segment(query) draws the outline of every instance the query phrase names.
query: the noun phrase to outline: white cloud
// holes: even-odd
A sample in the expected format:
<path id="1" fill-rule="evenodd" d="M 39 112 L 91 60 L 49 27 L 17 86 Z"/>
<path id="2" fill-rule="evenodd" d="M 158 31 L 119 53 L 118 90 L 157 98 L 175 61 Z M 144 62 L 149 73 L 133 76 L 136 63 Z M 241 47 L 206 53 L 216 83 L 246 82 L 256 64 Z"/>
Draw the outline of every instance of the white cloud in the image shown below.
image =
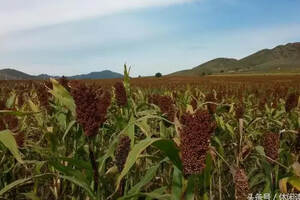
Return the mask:
<path id="1" fill-rule="evenodd" d="M 42 0 L 0 0 L 0 34 L 4 34 L 13 31 L 37 27 L 39 26 L 55 24 L 97 16 L 103 16 L 134 9 L 143 8 L 154 6 L 166 6 L 176 4 L 191 2 L 196 0 L 90 0 L 86 1 L 80 0 L 48 0 L 50 1 Z"/>

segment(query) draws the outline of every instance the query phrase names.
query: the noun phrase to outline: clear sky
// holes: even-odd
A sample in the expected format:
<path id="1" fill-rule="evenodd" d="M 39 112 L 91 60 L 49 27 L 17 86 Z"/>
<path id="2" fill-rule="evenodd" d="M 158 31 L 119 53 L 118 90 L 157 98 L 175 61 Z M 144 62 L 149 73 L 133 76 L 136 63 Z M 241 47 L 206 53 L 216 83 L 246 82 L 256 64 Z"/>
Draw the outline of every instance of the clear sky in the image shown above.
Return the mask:
<path id="1" fill-rule="evenodd" d="M 272 48 L 281 44 L 300 41 L 300 0 L 294 0 L 85 0 L 0 0 L 0 68 L 11 67 L 32 74 L 47 73 L 53 75 L 71 75 L 103 70 L 107 69 L 122 73 L 124 62 L 132 67 L 132 75 L 152 75 L 157 72 L 165 74 L 180 70 L 194 67 L 213 58 L 222 57 L 241 58 L 264 48 Z"/>

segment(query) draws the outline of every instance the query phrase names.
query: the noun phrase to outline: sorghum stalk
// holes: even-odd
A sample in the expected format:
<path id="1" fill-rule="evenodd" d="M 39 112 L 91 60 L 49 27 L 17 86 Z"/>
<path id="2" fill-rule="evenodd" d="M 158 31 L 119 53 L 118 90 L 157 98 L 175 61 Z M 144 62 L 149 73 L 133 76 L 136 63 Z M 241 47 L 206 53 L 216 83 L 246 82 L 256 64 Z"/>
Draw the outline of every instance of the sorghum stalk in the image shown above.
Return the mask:
<path id="1" fill-rule="evenodd" d="M 90 138 L 97 134 L 99 129 L 106 120 L 106 116 L 108 108 L 110 104 L 110 93 L 100 90 L 95 87 L 89 87 L 79 82 L 73 82 L 73 86 L 71 92 L 75 102 L 76 106 L 77 121 L 83 128 L 84 132 L 87 137 L 89 148 L 89 156 L 91 164 L 93 169 L 94 177 L 94 189 L 97 193 L 99 182 L 98 164 L 96 161 L 93 149 L 93 144 Z"/>
<path id="2" fill-rule="evenodd" d="M 94 183 L 94 191 L 97 192 L 99 183 L 99 179 L 98 164 L 96 161 L 93 149 L 93 145 L 91 139 L 89 138 L 87 138 L 88 142 L 89 150 L 89 156 L 91 164 L 93 169 Z"/>
<path id="3" fill-rule="evenodd" d="M 116 164 L 120 173 L 123 169 L 127 159 L 130 149 L 130 145 L 131 141 L 129 137 L 127 136 L 122 136 L 118 145 L 116 152 L 116 157 L 115 155 L 116 160 Z M 120 186 L 119 191 L 120 195 L 123 195 L 124 187 L 125 184 L 124 179 L 121 182 L 121 188 Z"/>

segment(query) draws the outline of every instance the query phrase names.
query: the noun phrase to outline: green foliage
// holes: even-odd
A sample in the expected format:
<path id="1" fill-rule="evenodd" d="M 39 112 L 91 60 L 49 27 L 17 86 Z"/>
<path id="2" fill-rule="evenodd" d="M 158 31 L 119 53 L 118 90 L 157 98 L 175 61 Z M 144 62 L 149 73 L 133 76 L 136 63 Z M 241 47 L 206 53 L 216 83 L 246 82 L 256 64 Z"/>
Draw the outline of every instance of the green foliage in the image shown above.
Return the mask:
<path id="1" fill-rule="evenodd" d="M 49 92 L 49 110 L 40 105 L 35 86 L 29 89 L 25 96 L 27 101 L 21 106 L 17 105 L 19 95 L 16 89 L 11 89 L 8 95 L 0 95 L 0 100 L 5 99 L 5 109 L 0 111 L 0 120 L 5 121 L 5 129 L 0 131 L 0 199 L 90 199 L 97 200 L 112 199 L 125 200 L 152 199 L 167 200 L 220 199 L 229 200 L 234 199 L 236 187 L 234 180 L 237 169 L 241 168 L 245 170 L 249 192 L 255 193 L 259 192 L 275 194 L 299 190 L 300 166 L 298 162 L 297 145 L 298 131 L 300 127 L 299 106 L 294 107 L 287 113 L 285 107 L 287 93 L 298 91 L 299 86 L 284 94 L 275 88 L 248 87 L 244 85 L 232 84 L 200 83 L 185 85 L 181 82 L 175 84 L 170 87 L 137 87 L 129 75 L 129 70 L 125 64 L 123 82 L 126 92 L 128 104 L 121 108 L 113 95 L 105 122 L 93 137 L 87 137 L 76 119 L 75 103 L 69 91 L 52 78 L 51 83 L 53 87 Z M 207 109 L 210 102 L 216 105 L 216 112 L 212 114 L 217 127 L 209 142 L 203 169 L 200 173 L 188 176 L 184 176 L 181 154 L 181 123 L 186 112 L 193 113 L 198 109 Z M 149 95 L 158 94 L 171 97 L 175 108 L 174 119 L 167 119 L 160 106 L 149 103 Z M 277 159 L 272 161 L 263 139 L 264 133 L 273 132 L 280 136 Z M 122 137 L 129 137 L 128 155 L 124 155 L 125 161 L 121 171 L 117 166 L 118 152 L 124 153 L 124 149 L 119 149 Z M 12 116 L 17 116 L 18 126 L 14 131 L 7 130 L 7 120 Z M 244 105 L 244 113 L 241 119 L 236 118 L 236 105 Z M 18 146 L 17 136 L 20 132 L 24 133 L 24 146 Z M 260 103 L 266 92 L 272 89 L 273 93 L 265 102 Z M 206 100 L 209 92 L 217 98 L 212 102 Z M 109 85 L 101 88 L 111 92 L 113 86 Z M 281 96 L 274 107 L 273 96 Z M 256 88 L 263 96 L 254 93 Z M 87 81 L 86 84 L 96 84 Z M 157 81 L 164 80 L 152 78 Z"/>

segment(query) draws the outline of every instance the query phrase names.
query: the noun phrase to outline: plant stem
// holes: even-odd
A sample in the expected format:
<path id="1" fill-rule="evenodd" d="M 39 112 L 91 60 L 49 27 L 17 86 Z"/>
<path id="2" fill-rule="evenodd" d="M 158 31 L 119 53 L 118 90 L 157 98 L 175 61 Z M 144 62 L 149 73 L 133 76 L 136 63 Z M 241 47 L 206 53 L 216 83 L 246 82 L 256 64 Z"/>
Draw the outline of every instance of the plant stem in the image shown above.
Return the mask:
<path id="1" fill-rule="evenodd" d="M 87 140 L 88 140 L 89 152 L 89 156 L 91 164 L 93 169 L 94 179 L 94 191 L 97 192 L 99 183 L 99 179 L 98 164 L 97 164 L 93 150 L 93 146 L 92 142 L 89 137 Z"/>

